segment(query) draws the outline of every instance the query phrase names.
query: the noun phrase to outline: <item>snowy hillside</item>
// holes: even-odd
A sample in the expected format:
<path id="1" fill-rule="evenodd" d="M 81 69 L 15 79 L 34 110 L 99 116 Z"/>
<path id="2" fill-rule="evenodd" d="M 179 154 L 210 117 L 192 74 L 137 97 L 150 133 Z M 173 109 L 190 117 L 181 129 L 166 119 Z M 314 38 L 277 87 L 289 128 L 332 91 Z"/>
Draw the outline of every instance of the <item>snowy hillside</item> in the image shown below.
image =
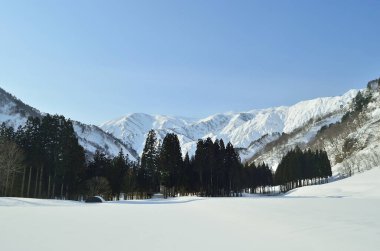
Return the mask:
<path id="1" fill-rule="evenodd" d="M 310 197 L 334 197 L 339 198 L 343 197 L 362 198 L 380 198 L 380 167 L 374 167 L 373 169 L 360 173 L 348 178 L 325 184 L 321 185 L 317 185 L 298 188 L 288 192 L 286 196 L 299 197 L 307 196 Z"/>
<path id="2" fill-rule="evenodd" d="M 357 94 L 358 90 L 351 90 L 342 96 L 322 98 L 301 102 L 289 107 L 280 107 L 258 110 L 252 110 L 247 112 L 218 114 L 199 120 L 179 118 L 159 115 L 155 116 L 144 114 L 133 114 L 114 120 L 106 122 L 99 126 L 104 130 L 110 133 L 132 147 L 141 155 L 147 133 L 150 129 L 154 129 L 158 132 L 158 137 L 162 139 L 167 133 L 172 132 L 178 134 L 184 155 L 187 152 L 194 154 L 197 139 L 211 137 L 212 139 L 221 138 L 226 142 L 230 141 L 235 147 L 242 148 L 241 155 L 243 159 L 247 159 L 253 156 L 259 150 L 254 146 L 263 147 L 254 143 L 265 135 L 274 135 L 265 139 L 267 143 L 277 138 L 278 133 L 290 133 L 312 121 L 325 116 L 326 122 L 339 120 L 346 110 L 353 97 Z M 325 124 L 321 123 L 316 126 L 315 131 Z"/>
<path id="3" fill-rule="evenodd" d="M 25 104 L 1 88 L 0 89 L 0 123 L 4 122 L 10 126 L 16 128 L 25 123 L 28 117 L 32 116 L 33 117 L 41 117 L 41 112 Z"/>
<path id="4" fill-rule="evenodd" d="M 320 129 L 324 126 L 340 121 L 343 116 L 347 111 L 347 109 L 344 109 L 328 114 L 323 117 L 318 117 L 307 123 L 293 132 L 281 135 L 274 138 L 274 140 L 263 146 L 259 148 L 255 147 L 253 151 L 250 152 L 254 154 L 249 155 L 246 159 L 248 162 L 254 161 L 257 163 L 265 162 L 275 170 L 284 155 L 289 151 L 297 146 L 305 149 L 308 144 L 317 134 Z M 323 147 L 317 149 L 324 149 Z"/>
<path id="5" fill-rule="evenodd" d="M 154 116 L 146 114 L 139 113 L 135 113 L 124 117 L 109 121 L 105 123 L 100 126 L 103 130 L 113 135 L 117 138 L 123 141 L 125 144 L 129 145 L 139 153 L 141 153 L 145 142 L 146 136 L 149 130 L 154 129 L 158 131 L 159 137 L 163 139 L 166 133 L 175 131 L 175 129 L 189 126 L 194 121 L 190 119 L 178 118 L 167 116 L 158 115 Z M 181 142 L 190 142 L 194 140 L 187 138 L 182 138 Z"/>
<path id="6" fill-rule="evenodd" d="M 131 160 L 135 160 L 137 156 L 136 152 L 131 148 L 110 134 L 106 133 L 96 126 L 83 124 L 79 122 L 73 121 L 75 133 L 77 134 L 80 143 L 84 148 L 89 156 L 90 155 L 94 154 L 97 149 L 102 151 L 107 154 L 113 156 L 117 155 L 121 148 L 125 154 L 128 154 Z M 41 117 L 45 115 L 39 111 L 25 104 L 4 90 L 0 88 L 0 123 L 4 122 L 8 125 L 16 129 L 18 127 L 24 124 L 29 116 L 36 117 Z"/>
<path id="7" fill-rule="evenodd" d="M 138 156 L 134 149 L 128 146 L 112 135 L 103 131 L 99 127 L 92 125 L 88 125 L 80 123 L 81 122 L 74 121 L 74 129 L 78 137 L 79 143 L 86 149 L 88 153 L 93 154 L 96 150 L 100 150 L 106 154 L 110 156 L 115 156 L 122 150 L 124 154 L 127 154 L 129 159 L 135 161 Z"/>
<path id="8" fill-rule="evenodd" d="M 293 148 L 297 145 L 303 149 L 309 148 L 314 149 L 323 149 L 327 151 L 330 160 L 333 166 L 333 174 L 348 176 L 361 171 L 368 170 L 380 164 L 380 96 L 378 91 L 371 91 L 367 89 L 362 92 L 364 96 L 371 96 L 371 102 L 359 113 L 352 113 L 343 123 L 333 124 L 340 121 L 347 109 L 336 112 L 328 116 L 320 118 L 289 134 L 283 135 L 259 150 L 250 160 L 259 163 L 263 162 L 267 163 L 275 169 L 286 152 Z M 325 126 L 323 131 L 319 131 L 321 126 Z"/>
<path id="9" fill-rule="evenodd" d="M 346 175 L 353 174 L 374 168 L 379 165 L 380 161 L 380 93 L 377 91 L 371 93 L 372 97 L 372 100 L 359 116 L 348 126 L 337 135 L 334 140 L 324 140 L 324 147 L 328 152 L 336 164 L 334 168 L 336 172 L 345 174 Z M 320 142 L 313 142 L 315 147 Z"/>

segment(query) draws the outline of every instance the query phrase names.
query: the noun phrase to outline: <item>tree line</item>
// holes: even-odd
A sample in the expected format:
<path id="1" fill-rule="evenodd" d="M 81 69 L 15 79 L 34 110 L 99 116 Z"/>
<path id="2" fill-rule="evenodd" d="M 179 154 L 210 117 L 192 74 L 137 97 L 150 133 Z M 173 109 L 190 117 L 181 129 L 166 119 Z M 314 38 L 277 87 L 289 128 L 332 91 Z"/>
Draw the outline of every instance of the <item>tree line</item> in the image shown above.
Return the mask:
<path id="1" fill-rule="evenodd" d="M 95 195 L 101 195 L 108 199 L 119 198 L 122 193 L 126 199 L 149 198 L 155 193 L 162 192 L 165 197 L 170 197 L 179 195 L 218 196 L 241 196 L 242 192 L 257 193 L 266 193 L 271 192 L 274 185 L 280 185 L 283 191 L 302 185 L 320 182 L 331 174 L 331 166 L 328 171 L 329 162 L 326 153 L 321 151 L 314 152 L 308 151 L 302 152 L 298 148 L 285 155 L 274 175 L 270 167 L 264 163 L 257 165 L 253 163 L 243 165 L 237 152 L 231 143 L 224 144 L 224 140 L 201 139 L 197 142 L 195 154 L 191 157 L 187 154 L 183 156 L 177 135 L 170 133 L 165 136 L 162 142 L 158 140 L 154 130 L 149 131 L 141 157 L 136 161 L 132 161 L 121 150 L 116 157 L 111 157 L 99 151 L 95 152 L 93 158 L 86 160 L 85 151 L 80 145 L 74 131 L 72 122 L 62 116 L 54 115 L 47 115 L 41 118 L 29 118 L 25 124 L 16 130 L 3 124 L 0 127 L 0 196 L 13 196 L 41 198 L 79 199 Z"/>
<path id="2" fill-rule="evenodd" d="M 319 150 L 315 151 L 311 151 L 310 149 L 303 151 L 297 146 L 295 149 L 288 152 L 282 159 L 276 170 L 274 177 L 277 185 L 280 185 L 280 191 L 284 192 L 298 187 L 309 185 L 325 183 L 332 174 L 331 165 L 326 152 Z"/>
<path id="3" fill-rule="evenodd" d="M 85 166 L 85 158 L 84 149 L 78 144 L 78 140 L 74 132 L 73 126 L 71 120 L 66 120 L 63 116 L 53 115 L 55 116 L 47 115 L 41 118 L 36 117 L 28 119 L 24 126 L 20 126 L 15 132 L 12 127 L 8 127 L 3 123 L 0 128 L 0 148 L 2 149 L 0 153 L 0 183 L 2 196 L 15 196 L 41 198 L 73 198 L 79 192 L 80 175 L 83 171 Z"/>
<path id="4" fill-rule="evenodd" d="M 148 196 L 152 193 L 159 191 L 163 193 L 165 197 L 179 195 L 219 196 L 240 196 L 244 189 L 251 188 L 249 191 L 256 192 L 256 188 L 260 187 L 262 188 L 273 185 L 273 175 L 271 170 L 268 166 L 264 164 L 257 166 L 253 164 L 244 166 L 243 165 L 237 152 L 231 143 L 224 144 L 224 141 L 216 139 L 214 142 L 211 138 L 197 140 L 195 155 L 190 158 L 188 154 L 182 157 L 180 144 L 177 135 L 169 133 L 164 138 L 162 144 L 158 141 L 154 130 L 151 130 L 148 134 L 145 146 L 142 154 L 140 167 L 137 174 L 137 184 L 140 184 L 139 191 L 148 191 Z M 265 190 L 261 188 L 260 192 Z"/>

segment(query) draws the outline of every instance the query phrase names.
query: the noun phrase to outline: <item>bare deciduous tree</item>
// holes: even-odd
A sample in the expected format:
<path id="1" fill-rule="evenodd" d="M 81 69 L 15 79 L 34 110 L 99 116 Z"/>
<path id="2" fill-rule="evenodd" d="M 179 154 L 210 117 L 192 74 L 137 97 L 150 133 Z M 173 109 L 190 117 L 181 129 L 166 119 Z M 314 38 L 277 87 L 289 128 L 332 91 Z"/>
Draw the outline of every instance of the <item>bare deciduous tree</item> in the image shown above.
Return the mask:
<path id="1" fill-rule="evenodd" d="M 22 151 L 18 145 L 14 142 L 6 140 L 0 142 L 0 184 L 1 192 L 2 196 L 7 196 L 12 195 L 13 189 L 14 181 L 17 175 L 22 174 L 24 167 L 24 155 Z"/>
<path id="2" fill-rule="evenodd" d="M 86 182 L 86 187 L 89 194 L 88 193 L 89 196 L 100 195 L 104 197 L 106 197 L 110 194 L 111 190 L 109 183 L 109 181 L 104 177 L 94 177 L 92 178 Z"/>

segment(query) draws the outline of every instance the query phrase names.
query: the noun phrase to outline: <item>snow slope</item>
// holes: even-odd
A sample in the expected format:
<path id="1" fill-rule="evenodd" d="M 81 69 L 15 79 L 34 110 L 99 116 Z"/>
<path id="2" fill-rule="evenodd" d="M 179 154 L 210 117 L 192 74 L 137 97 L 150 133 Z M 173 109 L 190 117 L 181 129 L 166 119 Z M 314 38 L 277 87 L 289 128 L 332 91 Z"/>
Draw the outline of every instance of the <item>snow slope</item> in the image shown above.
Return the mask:
<path id="1" fill-rule="evenodd" d="M 334 169 L 338 173 L 344 173 L 351 172 L 352 174 L 368 170 L 380 165 L 380 92 L 372 92 L 372 100 L 364 111 L 360 118 L 356 121 L 358 126 L 353 130 L 349 131 L 347 136 L 344 134 L 334 140 L 342 146 L 347 142 L 353 142 L 352 147 L 344 160 L 336 165 Z M 337 153 L 336 149 L 332 145 L 327 142 L 325 147 L 330 155 L 332 156 Z M 343 147 L 340 148 L 339 154 L 344 154 Z"/>
<path id="2" fill-rule="evenodd" d="M 288 192 L 286 196 L 299 197 L 307 196 L 308 197 L 340 197 L 363 198 L 376 198 L 380 199 L 380 167 L 376 167 L 372 169 L 362 173 L 358 173 L 351 177 L 326 184 L 298 188 Z"/>
<path id="3" fill-rule="evenodd" d="M 0 89 L 0 123 L 5 123 L 14 128 L 18 128 L 20 126 L 24 124 L 29 116 L 36 117 L 41 117 L 42 115 L 40 111 L 25 104 L 1 88 Z"/>
<path id="4" fill-rule="evenodd" d="M 223 139 L 226 143 L 229 141 L 236 147 L 245 149 L 244 158 L 252 156 L 257 150 L 248 147 L 254 142 L 266 134 L 270 135 L 278 133 L 289 133 L 305 125 L 311 120 L 331 114 L 331 120 L 337 119 L 334 116 L 341 118 L 342 114 L 335 114 L 339 111 L 346 110 L 352 99 L 357 94 L 358 90 L 351 90 L 342 96 L 323 98 L 300 102 L 290 107 L 280 107 L 258 110 L 253 110 L 246 112 L 217 114 L 203 119 L 198 120 L 157 115 L 154 116 L 150 115 L 137 113 L 103 123 L 100 127 L 134 148 L 140 155 L 142 151 L 147 133 L 151 129 L 155 129 L 158 134 L 158 138 L 161 139 L 168 133 L 172 132 L 178 134 L 184 155 L 187 152 L 194 154 L 197 140 L 209 137 L 213 139 L 219 138 Z"/>
<path id="5" fill-rule="evenodd" d="M 80 144 L 83 146 L 86 151 L 88 156 L 94 154 L 96 150 L 100 150 L 111 156 L 116 156 L 122 148 L 124 154 L 128 154 L 131 160 L 136 160 L 137 154 L 132 148 L 110 134 L 106 133 L 96 126 L 83 124 L 77 121 L 73 121 L 75 133 L 76 133 Z M 0 88 L 0 123 L 4 122 L 9 126 L 11 126 L 16 129 L 20 126 L 24 125 L 28 117 L 41 117 L 45 114 L 25 104 L 4 90 Z"/>
<path id="6" fill-rule="evenodd" d="M 363 95 L 371 95 L 371 102 L 358 115 L 350 115 L 348 119 L 342 123 L 330 126 L 323 131 L 317 134 L 321 127 L 333 124 L 339 121 L 347 109 L 343 109 L 321 118 L 315 120 L 309 123 L 287 135 L 283 135 L 259 149 L 249 161 L 253 161 L 257 163 L 266 162 L 275 169 L 282 158 L 286 153 L 297 145 L 303 149 L 325 149 L 333 166 L 332 170 L 335 175 L 347 175 L 367 170 L 380 165 L 380 95 L 379 91 L 371 91 L 366 89 L 362 91 Z"/>
<path id="7" fill-rule="evenodd" d="M 99 150 L 110 156 L 115 156 L 122 150 L 125 155 L 128 155 L 129 160 L 135 161 L 138 156 L 134 149 L 124 143 L 110 134 L 105 132 L 98 127 L 93 125 L 88 125 L 80 123 L 81 122 L 74 121 L 73 126 L 74 126 L 74 130 L 78 137 L 79 144 L 83 146 L 90 155 L 94 154 L 96 150 Z"/>
<path id="8" fill-rule="evenodd" d="M 301 188 L 284 196 L 229 198 L 209 198 L 185 197 L 165 200 L 163 199 L 111 202 L 100 204 L 88 204 L 75 202 L 14 198 L 0 198 L 0 244 L 2 250 L 12 251 L 35 250 L 43 251 L 88 250 L 94 251 L 113 250 L 157 250 L 174 251 L 178 250 L 191 251 L 196 250 L 203 251 L 216 250 L 225 251 L 277 250 L 290 251 L 319 250 L 334 251 L 338 250 L 353 251 L 361 250 L 378 251 L 380 246 L 380 219 L 378 210 L 380 206 L 380 169 L 376 168 L 368 172 L 328 184 Z"/>

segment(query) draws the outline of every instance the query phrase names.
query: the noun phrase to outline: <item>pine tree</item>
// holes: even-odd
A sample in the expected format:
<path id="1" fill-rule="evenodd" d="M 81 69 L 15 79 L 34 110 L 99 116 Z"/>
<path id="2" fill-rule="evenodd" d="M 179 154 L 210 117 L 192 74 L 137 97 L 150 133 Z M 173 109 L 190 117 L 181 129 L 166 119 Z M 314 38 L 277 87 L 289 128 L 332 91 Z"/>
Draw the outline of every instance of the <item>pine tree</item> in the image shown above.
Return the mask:
<path id="1" fill-rule="evenodd" d="M 240 189 L 240 178 L 239 180 L 241 173 L 241 164 L 239 155 L 236 152 L 232 144 L 229 142 L 226 147 L 225 154 L 224 164 L 227 172 L 227 183 L 226 181 L 227 186 L 228 196 L 230 196 L 232 192 L 234 194 L 233 195 L 237 196 Z"/>
<path id="2" fill-rule="evenodd" d="M 192 192 L 194 192 L 195 188 L 194 185 L 195 181 L 193 172 L 192 165 L 190 161 L 190 158 L 188 153 L 186 153 L 183 163 L 183 169 L 182 167 L 183 172 L 180 175 L 180 182 L 182 189 L 182 193 L 186 195 Z"/>
<path id="3" fill-rule="evenodd" d="M 181 149 L 178 138 L 176 134 L 169 133 L 165 137 L 162 144 L 159 160 L 160 160 L 159 170 L 160 176 L 160 185 L 165 186 L 168 192 L 165 196 L 175 196 L 180 180 L 178 176 L 182 173 L 183 165 L 183 161 L 181 153 Z"/>
<path id="4" fill-rule="evenodd" d="M 220 140 L 215 140 L 214 145 L 215 165 L 213 175 L 214 173 L 214 186 L 215 190 L 214 192 L 214 196 L 220 196 L 223 194 L 223 190 L 224 170 L 224 166 L 225 148 L 223 140 L 222 139 Z"/>
<path id="5" fill-rule="evenodd" d="M 120 150 L 119 154 L 115 157 L 113 159 L 110 168 L 106 171 L 106 175 L 109 181 L 110 186 L 111 188 L 112 196 L 116 196 L 117 200 L 121 199 L 120 198 L 120 193 L 122 192 L 123 184 L 124 180 L 125 182 L 125 177 L 128 171 L 127 163 L 126 158 L 122 150 Z"/>
<path id="6" fill-rule="evenodd" d="M 204 192 L 204 180 L 203 178 L 206 167 L 205 164 L 206 163 L 205 152 L 204 141 L 200 139 L 199 139 L 197 143 L 196 150 L 194 158 L 194 169 L 198 176 L 198 185 L 197 190 L 202 196 Z"/>
<path id="7" fill-rule="evenodd" d="M 157 141 L 156 134 L 154 130 L 149 130 L 141 158 L 141 163 L 139 173 L 139 177 L 138 181 L 142 191 L 146 191 L 149 195 L 159 190 L 158 175 L 158 156 Z"/>
<path id="8" fill-rule="evenodd" d="M 332 175 L 331 170 L 331 165 L 326 152 L 319 150 L 313 152 L 309 149 L 305 151 L 301 151 L 297 146 L 297 148 L 288 152 L 282 159 L 276 170 L 275 174 L 275 178 L 276 184 L 281 186 L 281 191 L 286 191 L 295 188 L 295 187 L 310 184 L 320 183 L 322 179 L 326 179 Z"/>

